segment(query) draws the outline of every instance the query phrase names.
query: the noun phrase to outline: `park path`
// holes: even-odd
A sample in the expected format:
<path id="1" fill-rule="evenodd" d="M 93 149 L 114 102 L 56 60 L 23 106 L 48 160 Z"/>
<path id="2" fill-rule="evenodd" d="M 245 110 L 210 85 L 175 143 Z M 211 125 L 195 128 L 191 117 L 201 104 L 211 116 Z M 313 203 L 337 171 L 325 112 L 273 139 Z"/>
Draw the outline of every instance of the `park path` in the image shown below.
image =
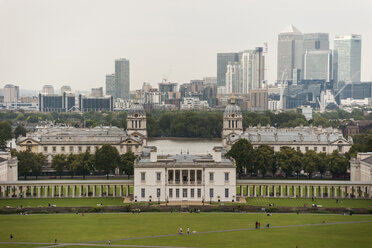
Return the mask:
<path id="1" fill-rule="evenodd" d="M 156 248 L 192 248 L 190 247 L 164 246 L 139 245 L 128 245 L 114 244 L 108 245 L 108 240 L 98 240 L 100 241 L 95 241 L 76 243 L 60 243 L 56 244 L 50 243 L 25 242 L 0 242 L 0 244 L 14 244 L 37 245 L 42 245 L 38 248 L 64 247 L 62 246 L 81 246 L 104 247 L 133 247 Z M 368 223 L 372 223 L 372 220 L 366 220 L 364 221 L 356 221 L 338 222 L 322 223 L 304 224 L 294 225 L 272 226 L 269 228 L 260 228 L 263 229 L 276 229 L 283 228 L 304 227 L 315 226 L 336 225 L 353 224 Z M 143 239 L 159 238 L 166 237 L 179 236 L 179 234 L 167 234 L 163 235 L 143 236 L 137 237 L 123 238 L 115 239 L 111 239 L 111 242 L 117 241 L 121 241 Z M 242 231 L 256 230 L 256 228 L 241 228 L 237 229 L 217 230 L 197 232 L 195 233 L 190 233 L 190 235 L 229 232 Z M 104 243 L 106 244 L 99 244 Z"/>

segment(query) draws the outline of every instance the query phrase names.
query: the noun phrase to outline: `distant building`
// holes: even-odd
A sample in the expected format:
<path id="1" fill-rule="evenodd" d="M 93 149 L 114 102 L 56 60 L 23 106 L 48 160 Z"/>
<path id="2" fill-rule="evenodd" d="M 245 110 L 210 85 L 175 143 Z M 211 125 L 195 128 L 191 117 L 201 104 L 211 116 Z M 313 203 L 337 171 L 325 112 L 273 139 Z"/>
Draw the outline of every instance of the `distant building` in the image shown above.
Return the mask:
<path id="1" fill-rule="evenodd" d="M 332 64 L 333 64 L 332 57 L 332 52 L 331 50 L 327 50 L 313 51 L 309 50 L 311 51 L 306 51 L 304 55 L 304 79 L 307 80 L 324 80 L 329 83 L 332 79 L 333 75 Z"/>
<path id="2" fill-rule="evenodd" d="M 199 109 L 199 110 L 203 109 L 207 109 L 209 106 L 207 101 L 202 101 L 198 98 L 189 97 L 185 97 L 184 99 L 183 97 L 183 103 L 181 103 L 181 105 L 180 109 L 183 110 Z"/>
<path id="3" fill-rule="evenodd" d="M 17 103 L 19 99 L 19 86 L 16 86 L 12 84 L 6 84 L 4 87 L 3 91 L 4 97 L 4 103 Z"/>
<path id="4" fill-rule="evenodd" d="M 324 51 L 329 50 L 329 34 L 327 33 L 304 33 L 303 38 L 303 49 L 304 53 L 307 51 Z"/>
<path id="5" fill-rule="evenodd" d="M 73 110 L 75 106 L 75 95 L 71 93 L 64 92 L 63 94 L 42 94 L 40 93 L 38 98 L 39 112 L 67 112 Z"/>
<path id="6" fill-rule="evenodd" d="M 238 62 L 234 62 L 234 63 L 229 62 L 226 69 L 226 81 L 225 79 L 226 85 L 226 93 L 230 94 L 234 92 L 235 93 L 240 93 L 242 92 L 242 88 L 240 82 L 240 77 L 239 79 L 240 73 L 240 66 Z"/>
<path id="7" fill-rule="evenodd" d="M 115 90 L 117 93 L 116 97 L 122 98 L 125 99 L 129 99 L 130 95 L 130 73 L 129 60 L 127 59 L 122 58 L 122 59 L 115 60 Z"/>
<path id="8" fill-rule="evenodd" d="M 80 93 L 78 101 L 78 107 L 81 112 L 100 111 L 113 111 L 114 109 L 114 103 L 113 98 L 112 96 L 98 97 L 94 97 L 82 95 Z"/>
<path id="9" fill-rule="evenodd" d="M 247 50 L 243 52 L 239 53 L 240 57 L 240 74 L 239 78 L 241 86 L 241 93 L 249 94 L 251 89 L 259 89 L 263 88 L 265 80 L 265 57 L 263 54 L 263 47 L 258 47 L 253 50 Z"/>
<path id="10" fill-rule="evenodd" d="M 208 85 L 206 84 L 213 84 L 217 85 L 217 77 L 205 77 L 203 78 L 204 84 Z"/>
<path id="11" fill-rule="evenodd" d="M 334 48 L 335 72 L 335 79 L 338 82 L 360 82 L 361 78 L 361 45 L 362 41 L 361 39 L 361 35 L 352 34 L 350 35 L 339 35 L 335 37 L 334 42 Z"/>
<path id="12" fill-rule="evenodd" d="M 60 94 L 62 94 L 66 92 L 71 92 L 71 87 L 67 85 L 65 85 L 61 87 L 61 91 Z"/>
<path id="13" fill-rule="evenodd" d="M 267 89 L 251 89 L 250 94 L 249 92 L 250 98 L 250 99 L 248 107 L 249 109 L 254 110 L 263 111 L 268 110 L 268 93 Z"/>
<path id="14" fill-rule="evenodd" d="M 0 181 L 18 181 L 18 162 L 17 158 L 13 157 L 12 159 L 10 152 L 1 152 L 0 150 Z"/>
<path id="15" fill-rule="evenodd" d="M 350 161 L 350 180 L 353 181 L 372 181 L 372 155 L 371 151 L 366 153 L 358 153 L 356 158 L 352 158 Z"/>
<path id="16" fill-rule="evenodd" d="M 292 25 L 290 25 L 278 35 L 278 43 L 277 66 L 277 81 L 292 81 L 294 78 L 294 76 L 297 77 L 297 80 L 301 80 L 301 73 L 303 69 L 303 64 L 302 60 L 303 52 L 303 34 L 297 28 Z M 298 78 L 298 74 L 300 75 Z"/>
<path id="17" fill-rule="evenodd" d="M 109 95 L 114 97 L 115 99 L 117 95 L 116 93 L 115 78 L 115 74 L 109 74 L 107 75 L 106 76 L 106 95 Z"/>
<path id="18" fill-rule="evenodd" d="M 44 85 L 42 89 L 42 94 L 54 94 L 54 89 L 52 85 Z"/>
<path id="19" fill-rule="evenodd" d="M 161 82 L 163 83 L 159 83 L 159 91 L 163 93 L 172 92 L 177 92 L 177 88 L 178 84 L 177 83 L 165 82 Z"/>
<path id="20" fill-rule="evenodd" d="M 305 117 L 306 120 L 309 121 L 313 119 L 313 109 L 309 106 L 302 106 L 301 108 L 301 112 Z"/>
<path id="21" fill-rule="evenodd" d="M 91 91 L 91 96 L 94 97 L 103 97 L 103 87 L 98 87 L 100 88 L 92 88 Z"/>
<path id="22" fill-rule="evenodd" d="M 203 202 L 232 202 L 236 201 L 236 167 L 233 161 L 223 156 L 222 151 L 222 147 L 215 147 L 213 155 L 196 155 L 182 154 L 161 156 L 157 154 L 157 147 L 148 147 L 143 150 L 141 158 L 134 164 L 134 202 L 182 202 L 186 201 Z"/>
<path id="23" fill-rule="evenodd" d="M 239 53 L 218 53 L 217 56 L 217 86 L 226 86 L 226 78 L 227 66 L 229 63 L 229 62 L 233 64 L 235 62 L 239 62 Z"/>

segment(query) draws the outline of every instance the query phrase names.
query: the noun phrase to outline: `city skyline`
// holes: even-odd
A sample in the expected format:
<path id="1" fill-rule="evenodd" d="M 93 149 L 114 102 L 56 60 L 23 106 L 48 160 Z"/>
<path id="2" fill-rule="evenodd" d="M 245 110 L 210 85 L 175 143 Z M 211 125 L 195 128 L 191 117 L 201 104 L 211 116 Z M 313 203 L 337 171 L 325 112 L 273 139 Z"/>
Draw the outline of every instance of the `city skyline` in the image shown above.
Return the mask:
<path id="1" fill-rule="evenodd" d="M 0 79 L 1 85 L 10 84 L 18 85 L 23 89 L 41 89 L 44 84 L 52 84 L 56 89 L 68 84 L 75 90 L 81 90 L 104 86 L 106 75 L 112 73 L 114 60 L 122 57 L 129 59 L 131 66 L 131 90 L 140 88 L 143 82 L 148 82 L 155 86 L 165 77 L 172 82 L 183 83 L 209 76 L 216 76 L 217 53 L 222 53 L 252 49 L 268 41 L 268 53 L 266 57 L 266 73 L 268 82 L 272 84 L 276 80 L 277 36 L 287 25 L 292 24 L 304 33 L 329 33 L 330 48 L 333 49 L 333 40 L 336 35 L 361 34 L 362 38 L 362 66 L 361 81 L 368 81 L 372 79 L 372 49 L 370 45 L 372 39 L 371 20 L 372 2 L 359 0 L 357 4 L 346 1 L 338 2 L 336 11 L 334 2 L 313 2 L 303 10 L 302 2 L 284 1 L 279 4 L 274 1 L 239 1 L 233 7 L 226 1 L 217 2 L 207 1 L 162 1 L 155 3 L 146 0 L 136 3 L 121 1 L 97 2 L 89 1 L 62 1 L 51 3 L 47 1 L 0 1 L 0 26 L 3 31 L 1 36 Z M 248 14 L 244 15 L 248 9 L 258 9 Z M 209 8 L 213 3 L 213 13 Z M 322 8 L 316 7 L 320 3 Z"/>

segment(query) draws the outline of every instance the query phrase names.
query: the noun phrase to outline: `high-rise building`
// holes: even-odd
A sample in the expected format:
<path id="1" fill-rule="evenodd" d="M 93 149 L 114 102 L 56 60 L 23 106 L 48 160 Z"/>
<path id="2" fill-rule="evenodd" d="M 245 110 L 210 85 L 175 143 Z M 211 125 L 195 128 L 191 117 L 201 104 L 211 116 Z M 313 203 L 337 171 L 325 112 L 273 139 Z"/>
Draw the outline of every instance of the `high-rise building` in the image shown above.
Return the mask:
<path id="1" fill-rule="evenodd" d="M 116 95 L 115 77 L 115 74 L 110 74 L 106 75 L 106 95 L 110 95 L 111 96 L 116 97 L 117 93 Z"/>
<path id="2" fill-rule="evenodd" d="M 259 89 L 252 89 L 250 92 L 250 99 L 248 107 L 252 110 L 256 110 L 263 111 L 268 110 L 268 90 L 266 89 L 261 88 Z"/>
<path id="3" fill-rule="evenodd" d="M 303 36 L 303 46 L 304 54 L 306 51 L 323 50 L 329 50 L 329 34 L 327 33 L 305 33 Z"/>
<path id="4" fill-rule="evenodd" d="M 350 35 L 339 35 L 335 37 L 334 42 L 334 48 L 335 72 L 335 82 L 360 82 L 361 78 L 361 35 L 352 34 Z"/>
<path id="5" fill-rule="evenodd" d="M 203 78 L 204 84 L 208 85 L 209 84 L 213 84 L 217 85 L 217 77 L 205 77 Z"/>
<path id="6" fill-rule="evenodd" d="M 4 93 L 4 103 L 17 103 L 19 98 L 19 86 L 16 86 L 12 84 L 8 84 L 4 86 L 3 95 Z"/>
<path id="7" fill-rule="evenodd" d="M 238 62 L 239 60 L 239 53 L 218 53 L 217 56 L 217 86 L 226 86 L 226 76 L 227 66 L 229 63 L 230 61 L 231 63 Z"/>
<path id="8" fill-rule="evenodd" d="M 297 80 L 301 79 L 302 72 L 303 66 L 303 35 L 297 28 L 292 25 L 290 25 L 278 35 L 278 46 L 277 69 L 277 81 L 292 81 L 294 76 L 300 74 L 300 78 Z"/>
<path id="9" fill-rule="evenodd" d="M 115 60 L 115 88 L 117 95 L 115 96 L 121 98 L 125 99 L 129 99 L 130 97 L 130 77 L 129 60 L 122 58 L 121 59 Z"/>
<path id="10" fill-rule="evenodd" d="M 63 94 L 65 92 L 71 92 L 71 87 L 67 85 L 65 85 L 61 87 L 61 92 L 59 93 Z"/>
<path id="11" fill-rule="evenodd" d="M 332 79 L 332 51 L 330 50 L 307 50 L 304 55 L 304 79 L 307 80 L 324 80 L 329 83 Z"/>
<path id="12" fill-rule="evenodd" d="M 64 92 L 64 93 L 59 95 L 55 94 L 44 94 L 40 93 L 38 98 L 39 108 L 39 112 L 67 112 L 71 110 L 75 107 L 75 95 L 71 93 Z"/>
<path id="13" fill-rule="evenodd" d="M 233 93 L 241 93 L 242 91 L 239 77 L 240 73 L 240 66 L 238 62 L 229 62 L 226 68 L 226 81 L 225 79 L 226 85 L 226 93 L 230 94 Z"/>
<path id="14" fill-rule="evenodd" d="M 44 85 L 42 89 L 42 94 L 54 94 L 54 89 L 52 85 Z"/>

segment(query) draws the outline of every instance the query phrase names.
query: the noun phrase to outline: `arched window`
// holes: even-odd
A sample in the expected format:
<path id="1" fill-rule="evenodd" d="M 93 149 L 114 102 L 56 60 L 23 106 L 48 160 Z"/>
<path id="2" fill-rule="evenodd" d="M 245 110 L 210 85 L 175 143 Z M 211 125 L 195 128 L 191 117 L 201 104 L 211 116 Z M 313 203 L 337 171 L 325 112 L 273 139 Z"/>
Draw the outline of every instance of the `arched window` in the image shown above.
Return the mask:
<path id="1" fill-rule="evenodd" d="M 27 151 L 31 152 L 32 146 L 32 142 L 30 141 L 28 141 L 26 142 L 27 146 Z"/>

